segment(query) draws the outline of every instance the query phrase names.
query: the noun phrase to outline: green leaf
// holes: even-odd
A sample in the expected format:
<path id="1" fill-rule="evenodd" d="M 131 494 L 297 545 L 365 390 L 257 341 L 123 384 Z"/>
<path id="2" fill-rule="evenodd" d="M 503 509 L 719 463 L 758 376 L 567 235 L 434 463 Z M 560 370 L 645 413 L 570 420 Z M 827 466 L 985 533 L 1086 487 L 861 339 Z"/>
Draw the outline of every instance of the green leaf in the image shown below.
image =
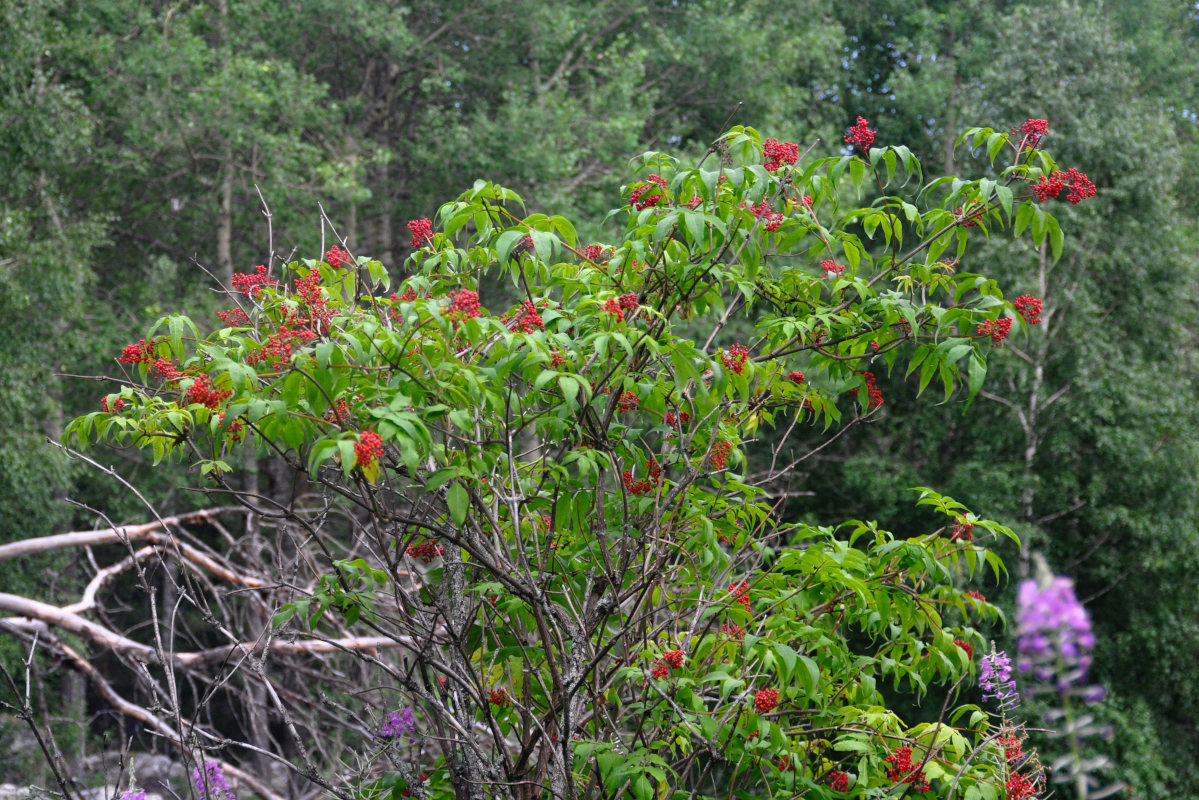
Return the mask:
<path id="1" fill-rule="evenodd" d="M 496 246 L 497 257 L 501 265 L 506 264 L 510 257 L 512 251 L 519 242 L 524 238 L 525 234 L 523 230 L 514 229 L 503 232 L 499 237 Z"/>
<path id="2" fill-rule="evenodd" d="M 273 627 L 277 628 L 289 621 L 297 612 L 297 608 L 292 604 L 286 604 L 275 613 L 272 619 L 272 623 Z"/>
<path id="3" fill-rule="evenodd" d="M 1013 200 L 1013 193 L 1010 187 L 1002 185 L 997 185 L 995 191 L 1005 215 L 1006 219 L 1010 221 L 1012 216 Z"/>
<path id="4" fill-rule="evenodd" d="M 563 240 L 573 247 L 578 246 L 578 239 L 576 231 L 572 223 L 567 219 L 561 216 L 556 215 L 551 218 L 551 223 L 561 236 Z"/>
<path id="5" fill-rule="evenodd" d="M 434 491 L 458 475 L 458 470 L 454 468 L 444 468 L 438 470 L 430 475 L 426 481 L 425 486 L 426 491 Z"/>
<path id="6" fill-rule="evenodd" d="M 560 375 L 558 378 L 558 383 L 565 399 L 572 409 L 578 409 L 578 395 L 580 388 L 579 382 L 576 378 L 569 375 Z"/>
<path id="7" fill-rule="evenodd" d="M 985 379 L 987 368 L 985 360 L 979 356 L 977 352 L 971 355 L 968 368 L 969 386 L 969 391 L 967 401 L 963 413 L 968 410 L 975 397 L 981 389 Z"/>
<path id="8" fill-rule="evenodd" d="M 466 519 L 469 503 L 468 493 L 460 483 L 455 483 L 450 486 L 447 495 L 447 502 L 450 512 L 451 518 L 456 526 L 461 527 Z"/>
<path id="9" fill-rule="evenodd" d="M 799 658 L 798 667 L 795 674 L 796 678 L 808 697 L 817 697 L 820 675 L 820 669 L 814 660 L 807 656 L 801 655 Z"/>
<path id="10" fill-rule="evenodd" d="M 538 260 L 549 263 L 554 260 L 555 251 L 558 245 L 558 240 L 553 234 L 543 231 L 533 231 L 529 234 L 534 244 L 534 249 Z"/>
<path id="11" fill-rule="evenodd" d="M 773 645 L 773 649 L 778 658 L 779 666 L 779 674 L 780 678 L 784 683 L 788 682 L 797 662 L 799 656 L 797 652 L 787 644 L 780 643 Z"/>
<path id="12" fill-rule="evenodd" d="M 326 340 L 319 343 L 315 349 L 315 354 L 318 362 L 318 366 L 322 369 L 327 369 L 329 365 L 330 359 L 334 346 L 332 341 Z"/>
<path id="13" fill-rule="evenodd" d="M 1058 222 L 1053 216 L 1046 215 L 1051 252 L 1053 260 L 1056 263 L 1060 258 L 1063 250 L 1064 238 Z"/>
<path id="14" fill-rule="evenodd" d="M 705 226 L 703 214 L 693 210 L 683 210 L 682 213 L 685 227 L 693 243 L 697 247 L 702 247 L 704 240 L 704 230 Z"/>

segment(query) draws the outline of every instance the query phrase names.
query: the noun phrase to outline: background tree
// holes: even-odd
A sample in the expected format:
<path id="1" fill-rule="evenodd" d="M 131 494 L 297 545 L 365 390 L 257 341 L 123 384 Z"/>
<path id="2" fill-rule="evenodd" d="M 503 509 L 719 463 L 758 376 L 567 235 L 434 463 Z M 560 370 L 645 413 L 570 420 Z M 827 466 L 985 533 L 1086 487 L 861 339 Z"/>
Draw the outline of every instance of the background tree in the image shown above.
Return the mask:
<path id="1" fill-rule="evenodd" d="M 508 184 L 597 237 L 625 164 L 647 142 L 698 154 L 742 100 L 738 121 L 809 142 L 838 143 L 842 128 L 863 113 L 880 129 L 880 142 L 907 141 L 928 165 L 946 166 L 960 120 L 1046 117 L 1063 162 L 1085 164 L 1104 190 L 1094 208 L 1066 211 L 1102 219 L 1049 275 L 1046 307 L 1053 309 L 1040 393 L 1068 390 L 1041 413 L 1036 456 L 1025 470 L 1028 435 L 1012 409 L 979 400 L 985 430 L 965 431 L 962 417 L 910 405 L 897 376 L 878 376 L 889 400 L 873 446 L 853 434 L 787 487 L 793 512 L 817 523 L 844 507 L 843 486 L 872 502 L 855 507 L 859 516 L 916 526 L 904 497 L 872 477 L 881 472 L 903 486 L 924 481 L 981 504 L 1049 548 L 1055 567 L 1071 571 L 1096 614 L 1097 664 L 1127 722 L 1118 728 L 1128 778 L 1145 797 L 1191 784 L 1193 702 L 1183 687 L 1194 652 L 1189 610 L 1162 599 L 1186 596 L 1192 587 L 1193 462 L 1189 448 L 1190 302 L 1184 298 L 1195 263 L 1197 19 L 1193 7 L 1166 2 L 1026 3 L 752 3 L 516 4 L 257 3 L 139 4 L 107 2 L 12 2 L 3 10 L 8 29 L 19 32 L 0 64 L 4 234 L 0 239 L 4 316 L 0 539 L 101 523 L 92 513 L 56 501 L 67 495 L 118 520 L 141 520 L 141 502 L 40 444 L 63 419 L 96 407 L 95 384 L 60 381 L 54 371 L 112 375 L 111 354 L 165 308 L 215 309 L 216 297 L 193 257 L 214 273 L 268 262 L 269 243 L 256 185 L 269 202 L 278 253 L 324 251 L 334 234 L 321 220 L 318 199 L 354 250 L 378 255 L 391 267 L 409 252 L 404 222 L 428 213 L 467 176 L 482 175 Z M 205 499 L 179 490 L 180 473 L 123 452 L 120 470 L 164 508 L 197 508 Z M 979 257 L 1035 290 L 1036 253 L 990 244 Z M 995 393 L 1027 408 L 1034 368 L 1012 361 Z M 78 324 L 38 313 L 37 297 L 79 310 Z M 265 459 L 259 472 L 264 491 L 278 484 L 279 462 Z M 1133 679 L 1145 658 L 1156 659 L 1151 681 Z M 1104 346 L 1118 335 L 1133 343 L 1118 354 Z M 1019 93 L 1041 99 L 1039 110 L 1012 100 Z M 1121 579 L 1130 552 L 1143 562 Z M 730 336 L 749 332 L 748 323 L 733 321 Z M 1154 393 L 1160 375 L 1172 388 Z M 26 569 L 4 581 L 31 579 Z"/>

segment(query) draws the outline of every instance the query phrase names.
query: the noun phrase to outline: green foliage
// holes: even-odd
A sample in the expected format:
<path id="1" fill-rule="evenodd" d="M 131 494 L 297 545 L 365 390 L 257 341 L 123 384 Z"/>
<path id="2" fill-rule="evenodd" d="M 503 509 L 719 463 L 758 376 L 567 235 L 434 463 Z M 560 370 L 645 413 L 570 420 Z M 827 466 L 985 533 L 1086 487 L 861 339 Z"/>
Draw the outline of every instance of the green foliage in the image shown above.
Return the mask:
<path id="1" fill-rule="evenodd" d="M 179 457 L 224 488 L 242 448 L 275 453 L 380 537 L 373 557 L 332 561 L 313 590 L 277 612 L 278 626 L 298 620 L 315 630 L 334 612 L 342 625 L 411 636 L 415 672 L 398 678 L 407 705 L 452 731 L 429 781 L 573 783 L 590 794 L 726 796 L 729 791 L 830 794 L 829 781 L 845 771 L 858 795 L 891 787 L 885 759 L 902 744 L 916 748 L 924 777 L 976 797 L 997 798 L 1007 768 L 977 754 L 994 749 L 986 713 L 956 697 L 973 664 L 960 643 L 985 646 L 976 624 L 999 619 L 999 609 L 965 594 L 969 582 L 1006 575 L 990 542 L 1017 539 L 1010 530 L 927 488 L 917 498 L 937 522 L 921 537 L 897 538 L 873 523 L 851 522 L 837 529 L 781 521 L 746 467 L 744 448 L 759 432 L 801 425 L 818 431 L 876 416 L 873 370 L 911 376 L 919 393 L 935 382 L 938 398 L 979 393 L 992 340 L 975 329 L 1009 310 L 995 281 L 941 259 L 967 251 L 966 222 L 983 234 L 1007 228 L 1059 249 L 1058 224 L 1022 188 L 1054 165 L 1049 156 L 987 129 L 967 130 L 966 140 L 1008 154 L 996 178 L 925 180 L 919 162 L 906 147 L 874 147 L 866 154 L 797 160 L 766 170 L 758 131 L 735 126 L 694 167 L 658 151 L 637 158 L 617 241 L 585 246 L 564 217 L 527 212 L 516 193 L 483 180 L 444 207 L 396 293 L 382 264 L 366 258 L 291 261 L 281 273 L 236 277 L 244 319 L 207 333 L 186 316 L 167 315 L 121 356 L 132 372 L 104 405 L 68 425 L 67 437 L 137 447 L 158 462 Z M 933 722 L 905 723 L 884 698 L 882 688 L 950 710 Z M 509 282 L 526 299 L 500 316 L 481 308 L 477 290 L 489 280 Z M 714 344 L 728 318 L 741 312 L 754 322 L 752 346 Z M 502 778 L 472 767 L 471 754 L 506 763 Z M 545 756 L 513 762 L 502 741 Z M 974 542 L 947 535 L 956 525 L 973 525 Z M 439 674 L 454 681 L 454 689 L 430 690 Z M 368 795 L 388 786 L 363 776 Z"/>

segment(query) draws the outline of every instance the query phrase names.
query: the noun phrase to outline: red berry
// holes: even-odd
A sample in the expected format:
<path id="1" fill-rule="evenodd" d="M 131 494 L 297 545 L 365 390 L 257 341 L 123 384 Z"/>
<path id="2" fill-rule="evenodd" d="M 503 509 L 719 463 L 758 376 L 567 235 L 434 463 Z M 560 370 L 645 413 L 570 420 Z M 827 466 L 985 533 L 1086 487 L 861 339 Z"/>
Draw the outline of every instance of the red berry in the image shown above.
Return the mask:
<path id="1" fill-rule="evenodd" d="M 462 319 L 478 317 L 481 312 L 478 292 L 466 289 L 458 289 L 448 293 L 447 297 L 450 299 L 451 303 L 447 310 L 447 315 L 456 319 Z"/>
<path id="2" fill-rule="evenodd" d="M 1011 317 L 1002 317 L 997 319 L 987 320 L 981 325 L 977 326 L 977 335 L 990 335 L 992 339 L 992 347 L 999 347 L 1008 336 L 1010 332 L 1012 321 Z"/>
<path id="3" fill-rule="evenodd" d="M 1049 124 L 1047 120 L 1030 118 L 1023 123 L 1018 129 L 1013 129 L 1013 133 L 1018 133 L 1023 134 L 1023 140 L 1022 145 L 1035 148 L 1039 145 L 1043 136 L 1047 133 Z"/>
<path id="4" fill-rule="evenodd" d="M 348 252 L 341 250 L 338 246 L 334 245 L 324 256 L 324 261 L 335 269 L 339 268 L 342 263 L 348 262 L 349 256 Z"/>
<path id="5" fill-rule="evenodd" d="M 724 368 L 740 375 L 742 374 L 748 357 L 748 349 L 743 345 L 739 344 L 735 344 L 729 347 L 728 353 L 721 351 L 720 356 Z"/>
<path id="6" fill-rule="evenodd" d="M 1025 293 L 1013 302 L 1013 306 L 1029 325 L 1035 325 L 1040 323 L 1041 319 L 1040 315 L 1042 311 L 1042 301 L 1034 296 Z"/>
<path id="7" fill-rule="evenodd" d="M 839 264 L 831 259 L 825 259 L 820 262 L 820 267 L 824 270 L 826 279 L 842 274 L 845 268 L 844 266 Z"/>
<path id="8" fill-rule="evenodd" d="M 867 120 L 861 116 L 857 116 L 857 124 L 850 128 L 849 132 L 844 137 L 844 141 L 848 144 L 857 146 L 860 150 L 864 151 L 868 150 L 875 140 L 876 132 L 869 129 Z"/>
<path id="9" fill-rule="evenodd" d="M 365 467 L 372 465 L 383 455 L 383 445 L 381 437 L 373 431 L 363 431 L 354 446 L 356 458 L 358 465 Z"/>
<path id="10" fill-rule="evenodd" d="M 773 137 L 763 142 L 763 152 L 765 159 L 765 169 L 769 171 L 775 171 L 785 164 L 796 164 L 799 157 L 798 145 L 790 142 L 781 142 Z"/>
<path id="11" fill-rule="evenodd" d="M 411 240 L 411 245 L 415 250 L 432 241 L 432 221 L 426 218 L 421 219 L 414 220 L 407 223 L 407 229 L 412 233 Z"/>
<path id="12" fill-rule="evenodd" d="M 757 691 L 755 695 L 755 708 L 759 714 L 765 714 L 771 711 L 777 707 L 779 703 L 779 693 L 777 689 L 770 688 Z"/>
<path id="13" fill-rule="evenodd" d="M 277 285 L 277 280 L 267 274 L 267 268 L 263 265 L 258 265 L 254 274 L 244 273 L 237 273 L 232 275 L 231 282 L 234 288 L 252 299 L 258 299 L 261 293 L 262 288 Z"/>

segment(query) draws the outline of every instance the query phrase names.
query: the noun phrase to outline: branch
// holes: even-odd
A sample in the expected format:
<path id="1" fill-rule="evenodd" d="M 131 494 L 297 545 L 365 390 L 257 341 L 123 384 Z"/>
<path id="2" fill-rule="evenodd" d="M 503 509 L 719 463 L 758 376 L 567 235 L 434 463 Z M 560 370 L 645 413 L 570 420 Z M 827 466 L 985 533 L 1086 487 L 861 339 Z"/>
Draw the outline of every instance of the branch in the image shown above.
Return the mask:
<path id="1" fill-rule="evenodd" d="M 185 523 L 209 519 L 223 513 L 247 513 L 247 509 L 240 507 L 218 507 L 164 518 L 160 521 L 131 526 L 120 526 L 92 531 L 73 532 L 22 540 L 0 546 L 0 562 L 14 558 L 60 549 L 121 543 L 125 540 L 155 540 L 154 532 Z M 160 539 L 154 543 L 163 544 L 164 540 Z M 174 542 L 168 537 L 165 542 Z"/>
<path id="2" fill-rule="evenodd" d="M 152 731 L 162 736 L 179 748 L 183 747 L 175 731 L 151 711 L 122 697 L 91 663 L 70 647 L 55 637 L 51 636 L 37 639 L 38 643 L 69 661 L 76 670 L 88 677 L 97 693 L 119 712 L 145 725 Z M 218 760 L 224 773 L 243 783 L 265 800 L 285 800 L 267 785 L 254 776 L 227 762 Z M 0 629 L 26 637 L 28 632 L 13 626 L 11 620 L 0 619 Z"/>

